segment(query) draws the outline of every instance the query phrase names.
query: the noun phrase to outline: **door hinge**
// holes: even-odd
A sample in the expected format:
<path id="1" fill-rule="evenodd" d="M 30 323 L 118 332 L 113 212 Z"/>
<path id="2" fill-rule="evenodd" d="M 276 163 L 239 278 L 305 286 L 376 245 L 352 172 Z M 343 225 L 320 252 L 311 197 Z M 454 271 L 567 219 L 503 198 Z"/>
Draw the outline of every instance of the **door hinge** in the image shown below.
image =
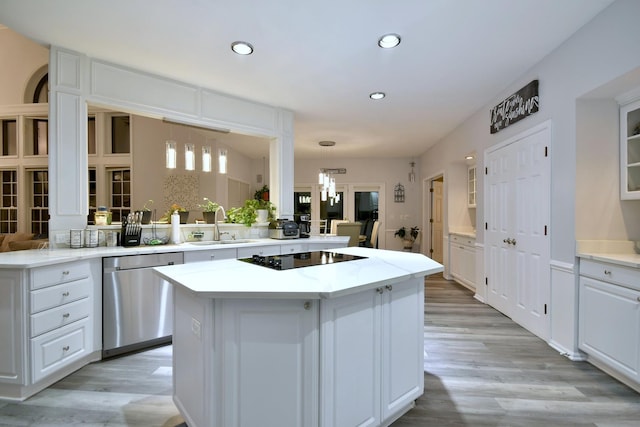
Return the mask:
<path id="1" fill-rule="evenodd" d="M 485 230 L 488 230 L 488 224 L 489 223 L 485 222 Z"/>
<path id="2" fill-rule="evenodd" d="M 548 231 L 547 226 L 546 224 L 544 227 L 544 235 L 546 236 Z"/>
<path id="3" fill-rule="evenodd" d="M 433 187 L 432 189 L 431 187 L 429 190 L 430 193 L 433 193 L 434 191 Z"/>
<path id="4" fill-rule="evenodd" d="M 544 151 L 544 156 L 547 157 L 548 157 L 548 148 L 549 147 L 545 146 Z"/>
<path id="5" fill-rule="evenodd" d="M 485 175 L 488 175 L 488 167 L 485 167 Z"/>
<path id="6" fill-rule="evenodd" d="M 430 218 L 429 221 L 431 223 L 435 222 L 434 221 L 433 218 Z"/>
<path id="7" fill-rule="evenodd" d="M 544 313 L 546 316 L 547 312 L 547 305 L 545 302 L 544 307 Z"/>
<path id="8" fill-rule="evenodd" d="M 428 251 L 432 254 L 433 254 L 434 250 L 432 248 Z"/>
<path id="9" fill-rule="evenodd" d="M 488 277 L 485 277 L 485 285 L 489 286 L 488 285 Z"/>

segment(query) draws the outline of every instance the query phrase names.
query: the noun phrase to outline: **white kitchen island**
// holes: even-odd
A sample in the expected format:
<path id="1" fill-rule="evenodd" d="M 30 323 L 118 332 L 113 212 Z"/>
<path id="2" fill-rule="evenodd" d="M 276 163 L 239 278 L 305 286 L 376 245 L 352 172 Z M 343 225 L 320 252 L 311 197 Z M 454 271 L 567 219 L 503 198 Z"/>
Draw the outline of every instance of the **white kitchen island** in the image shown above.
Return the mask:
<path id="1" fill-rule="evenodd" d="M 424 276 L 443 271 L 442 265 L 420 254 L 351 247 L 332 250 L 332 253 L 367 257 L 363 259 L 279 271 L 233 259 L 155 268 L 156 272 L 174 284 L 174 309 L 173 366 L 174 400 L 189 427 L 231 426 L 320 426 L 327 427 L 388 425 L 411 408 L 424 387 Z"/>

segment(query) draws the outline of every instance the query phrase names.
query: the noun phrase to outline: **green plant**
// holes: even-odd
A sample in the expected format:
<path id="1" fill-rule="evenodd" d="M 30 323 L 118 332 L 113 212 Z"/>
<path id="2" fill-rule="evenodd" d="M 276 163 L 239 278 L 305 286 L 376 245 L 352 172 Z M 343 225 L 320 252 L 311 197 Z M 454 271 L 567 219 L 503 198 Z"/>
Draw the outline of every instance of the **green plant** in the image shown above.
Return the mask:
<path id="1" fill-rule="evenodd" d="M 394 236 L 403 239 L 408 239 L 412 241 L 415 241 L 419 234 L 419 227 L 415 226 L 411 227 L 409 231 L 407 231 L 406 227 L 402 226 L 401 228 L 395 231 Z M 408 237 L 407 235 L 408 232 Z"/>
<path id="2" fill-rule="evenodd" d="M 198 205 L 203 211 L 204 212 L 214 212 L 218 209 L 220 205 L 217 203 L 212 201 L 206 197 L 202 199 L 206 202 L 203 204 Z"/>
<path id="3" fill-rule="evenodd" d="M 174 203 L 175 204 L 172 204 L 168 211 L 167 210 L 164 214 L 160 219 L 160 221 L 170 222 L 171 218 L 171 216 L 175 211 L 182 212 L 187 212 L 186 208 Z"/>
<path id="4" fill-rule="evenodd" d="M 154 202 L 153 200 L 149 199 L 143 206 L 143 211 L 149 211 L 151 210 L 148 206 L 152 205 Z"/>
<path id="5" fill-rule="evenodd" d="M 269 199 L 269 187 L 266 185 L 262 185 L 264 186 L 260 189 L 256 190 L 254 194 L 254 199 L 259 200 L 268 201 Z"/>
<path id="6" fill-rule="evenodd" d="M 275 207 L 271 202 L 262 200 L 252 199 L 247 199 L 242 207 L 233 207 L 226 211 L 227 218 L 225 222 L 230 223 L 239 223 L 249 227 L 256 222 L 257 216 L 257 211 L 260 209 L 264 209 L 268 211 L 268 215 L 269 221 L 273 220 L 275 215 Z"/>

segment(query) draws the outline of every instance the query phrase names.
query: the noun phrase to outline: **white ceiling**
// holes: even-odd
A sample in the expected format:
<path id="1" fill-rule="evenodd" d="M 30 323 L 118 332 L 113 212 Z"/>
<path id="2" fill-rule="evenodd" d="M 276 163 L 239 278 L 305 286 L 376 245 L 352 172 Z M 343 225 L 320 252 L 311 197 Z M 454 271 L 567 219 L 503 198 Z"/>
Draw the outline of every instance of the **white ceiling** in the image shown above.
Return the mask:
<path id="1" fill-rule="evenodd" d="M 267 104 L 292 110 L 295 114 L 295 154 L 297 158 L 320 156 L 319 140 L 336 140 L 332 155 L 343 157 L 411 157 L 420 155 L 483 106 L 612 2 L 613 0 L 377 0 L 154 0 L 0 0 L 0 23 L 45 45 L 54 44 L 100 58 Z M 382 50 L 377 45 L 378 37 L 389 32 L 400 33 L 403 42 L 393 50 Z M 235 40 L 249 41 L 256 48 L 252 56 L 237 56 L 229 48 Z M 388 95 L 382 101 L 370 101 L 368 94 L 380 90 Z"/>

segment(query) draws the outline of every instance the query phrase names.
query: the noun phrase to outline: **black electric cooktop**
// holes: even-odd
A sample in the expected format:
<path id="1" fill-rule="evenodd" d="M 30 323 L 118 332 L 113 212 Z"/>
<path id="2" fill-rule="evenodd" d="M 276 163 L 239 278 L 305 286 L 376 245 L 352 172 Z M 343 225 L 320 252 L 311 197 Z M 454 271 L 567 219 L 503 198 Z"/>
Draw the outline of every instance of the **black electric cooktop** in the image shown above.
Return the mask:
<path id="1" fill-rule="evenodd" d="M 344 254 L 327 251 L 312 251 L 292 254 L 268 256 L 254 255 L 252 257 L 239 259 L 241 261 L 277 270 L 286 270 L 311 266 L 323 265 L 356 260 L 361 259 L 365 259 L 366 257 L 354 255 Z"/>

